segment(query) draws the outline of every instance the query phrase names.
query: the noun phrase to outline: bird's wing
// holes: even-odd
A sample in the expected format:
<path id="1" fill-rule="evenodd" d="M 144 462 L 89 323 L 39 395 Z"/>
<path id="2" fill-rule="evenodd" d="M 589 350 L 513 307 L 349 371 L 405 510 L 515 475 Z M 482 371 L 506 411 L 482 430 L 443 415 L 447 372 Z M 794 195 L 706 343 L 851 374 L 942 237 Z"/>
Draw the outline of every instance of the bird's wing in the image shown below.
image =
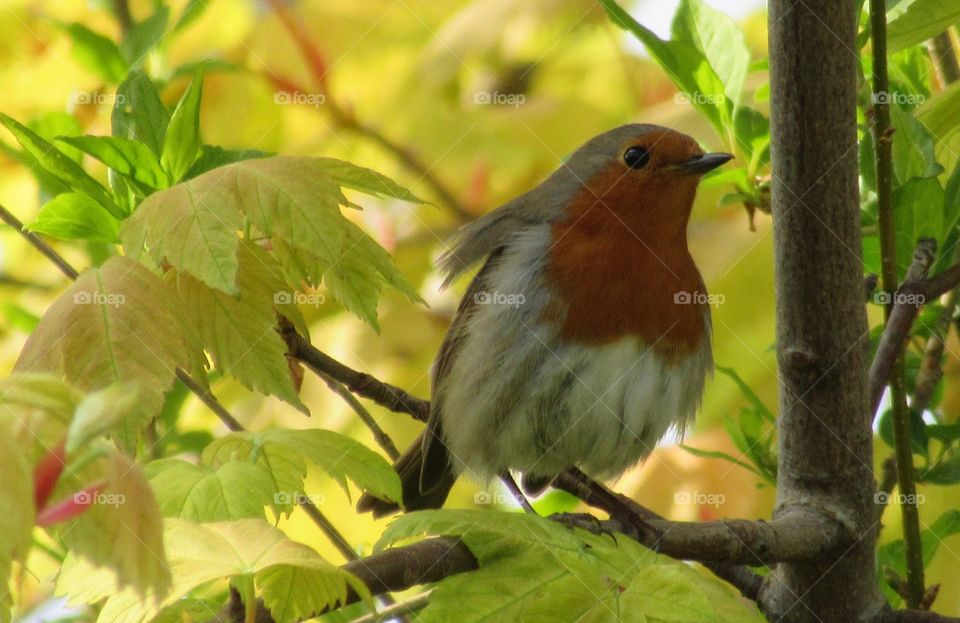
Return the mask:
<path id="1" fill-rule="evenodd" d="M 463 296 L 434 363 L 431 387 L 431 409 L 422 443 L 423 455 L 420 478 L 420 490 L 426 494 L 439 484 L 444 470 L 450 470 L 450 462 L 442 436 L 441 423 L 442 397 L 438 389 L 449 370 L 466 335 L 465 327 L 477 304 L 476 295 L 486 289 L 486 277 L 501 255 L 503 247 L 494 248 L 483 267 L 474 278 Z"/>

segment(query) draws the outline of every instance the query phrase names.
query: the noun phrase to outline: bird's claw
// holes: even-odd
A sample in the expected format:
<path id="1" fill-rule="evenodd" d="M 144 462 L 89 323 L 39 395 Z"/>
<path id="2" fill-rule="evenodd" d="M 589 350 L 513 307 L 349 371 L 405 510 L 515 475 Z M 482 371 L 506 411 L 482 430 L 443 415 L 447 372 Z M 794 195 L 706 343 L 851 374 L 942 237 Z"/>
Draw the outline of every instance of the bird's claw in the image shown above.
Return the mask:
<path id="1" fill-rule="evenodd" d="M 568 513 L 562 512 L 550 515 L 549 519 L 567 527 L 571 529 L 577 528 L 585 530 L 595 535 L 609 535 L 616 544 L 616 538 L 614 532 L 608 528 L 604 526 L 600 519 L 589 513 Z"/>

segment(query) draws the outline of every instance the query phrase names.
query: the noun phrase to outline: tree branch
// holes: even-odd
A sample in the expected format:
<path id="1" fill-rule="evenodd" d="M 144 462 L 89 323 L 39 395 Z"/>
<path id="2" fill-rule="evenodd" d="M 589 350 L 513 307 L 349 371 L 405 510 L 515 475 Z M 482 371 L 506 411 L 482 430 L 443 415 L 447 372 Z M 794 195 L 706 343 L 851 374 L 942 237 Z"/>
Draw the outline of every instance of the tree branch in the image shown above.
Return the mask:
<path id="1" fill-rule="evenodd" d="M 340 382 L 356 394 L 369 399 L 392 411 L 409 414 L 416 419 L 424 422 L 428 419 L 430 407 L 428 401 L 415 397 L 399 387 L 383 382 L 368 374 L 357 371 L 337 361 L 316 348 L 300 335 L 288 320 L 281 319 L 280 331 L 288 346 L 289 354 L 299 360 L 317 374 L 325 374 Z"/>
<path id="2" fill-rule="evenodd" d="M 869 414 L 875 414 L 897 357 L 902 349 L 912 327 L 913 322 L 925 302 L 934 299 L 955 288 L 960 284 L 960 261 L 932 277 L 924 278 L 924 269 L 928 269 L 932 261 L 928 241 L 922 250 L 920 244 L 907 278 L 901 287 L 892 297 L 894 304 L 869 372 Z"/>
<path id="3" fill-rule="evenodd" d="M 47 243 L 35 233 L 25 230 L 22 222 L 13 214 L 0 204 L 0 218 L 6 223 L 13 228 L 35 248 L 46 257 L 69 279 L 74 280 L 78 277 L 78 272 L 61 256 Z"/>

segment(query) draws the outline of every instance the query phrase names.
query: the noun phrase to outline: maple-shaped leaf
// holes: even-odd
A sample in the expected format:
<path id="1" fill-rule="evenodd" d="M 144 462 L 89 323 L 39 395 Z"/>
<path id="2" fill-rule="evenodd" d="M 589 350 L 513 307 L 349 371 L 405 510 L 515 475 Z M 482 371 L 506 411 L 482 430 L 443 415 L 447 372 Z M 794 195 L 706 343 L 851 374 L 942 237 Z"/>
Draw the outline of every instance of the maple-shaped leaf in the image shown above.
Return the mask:
<path id="1" fill-rule="evenodd" d="M 305 463 L 309 461 L 322 469 L 346 490 L 346 479 L 354 481 L 360 489 L 382 498 L 397 501 L 400 497 L 400 484 L 396 473 L 385 459 L 362 444 L 336 432 L 316 429 L 298 430 L 272 429 L 267 431 L 232 433 L 209 444 L 203 452 L 201 463 L 214 466 L 235 460 L 254 462 L 270 471 L 276 483 L 276 493 L 273 507 L 278 512 L 288 512 L 303 488 L 302 480 L 306 472 Z"/>
<path id="2" fill-rule="evenodd" d="M 102 266 L 84 271 L 69 289 L 51 305 L 26 343 L 15 366 L 16 373 L 47 372 L 59 375 L 83 390 L 99 389 L 118 381 L 135 383 L 142 395 L 142 413 L 149 416 L 160 408 L 163 393 L 173 385 L 176 368 L 189 361 L 185 338 L 176 321 L 171 299 L 162 281 L 142 264 L 126 257 L 109 258 Z"/>
<path id="3" fill-rule="evenodd" d="M 278 270 L 274 259 L 252 243 L 245 242 L 238 246 L 237 296 L 211 288 L 188 274 L 170 272 L 166 279 L 180 296 L 182 314 L 194 333 L 193 341 L 202 345 L 211 355 L 216 365 L 221 371 L 234 377 L 248 388 L 278 397 L 305 413 L 309 412 L 301 401 L 294 386 L 285 356 L 287 345 L 277 331 L 276 309 L 280 306 L 285 285 L 277 281 Z M 305 325 L 294 308 L 283 310 L 298 320 L 300 326 Z"/>
<path id="4" fill-rule="evenodd" d="M 368 592 L 353 576 L 335 567 L 306 545 L 290 540 L 279 530 L 260 518 L 200 524 L 180 519 L 166 519 L 164 537 L 173 578 L 173 589 L 167 598 L 159 602 L 141 599 L 134 591 L 126 590 L 109 597 L 98 618 L 98 623 L 118 623 L 150 620 L 162 609 L 189 591 L 215 580 L 251 576 L 259 583 L 264 582 L 263 598 L 277 620 L 284 623 L 295 620 L 294 613 L 317 611 L 345 601 L 348 585 L 363 594 Z M 284 578 L 306 589 L 306 594 L 298 595 L 278 590 L 277 578 Z M 302 582 L 294 578 L 310 577 Z"/>
<path id="5" fill-rule="evenodd" d="M 215 468 L 194 464 L 178 459 L 162 459 L 148 463 L 145 469 L 164 516 L 177 517 L 199 521 L 217 521 L 255 517 L 264 517 L 264 508 L 272 503 L 275 495 L 274 484 L 269 470 L 261 466 L 244 461 L 229 461 Z"/>
<path id="6" fill-rule="evenodd" d="M 155 599 L 167 595 L 170 585 L 170 572 L 164 550 L 162 518 L 158 505 L 142 468 L 121 452 L 111 452 L 104 460 L 104 477 L 103 486 L 79 492 L 72 496 L 72 503 L 88 507 L 83 513 L 60 528 L 62 537 L 71 550 L 85 558 L 95 565 L 108 567 L 114 571 L 121 586 L 130 586 L 141 598 L 149 594 Z"/>
<path id="7" fill-rule="evenodd" d="M 139 256 L 145 248 L 155 263 L 166 263 L 220 292 L 238 294 L 239 231 L 247 221 L 259 232 L 270 239 L 286 274 L 297 288 L 304 283 L 316 286 L 322 281 L 340 303 L 376 328 L 376 304 L 383 287 L 393 287 L 415 301 L 421 300 L 412 286 L 406 282 L 386 251 L 361 229 L 342 214 L 340 206 L 351 205 L 341 191 L 341 186 L 376 196 L 389 196 L 415 202 L 417 198 L 388 178 L 367 169 L 334 159 L 278 156 L 240 161 L 222 166 L 150 196 L 121 227 L 120 236 L 129 255 Z"/>

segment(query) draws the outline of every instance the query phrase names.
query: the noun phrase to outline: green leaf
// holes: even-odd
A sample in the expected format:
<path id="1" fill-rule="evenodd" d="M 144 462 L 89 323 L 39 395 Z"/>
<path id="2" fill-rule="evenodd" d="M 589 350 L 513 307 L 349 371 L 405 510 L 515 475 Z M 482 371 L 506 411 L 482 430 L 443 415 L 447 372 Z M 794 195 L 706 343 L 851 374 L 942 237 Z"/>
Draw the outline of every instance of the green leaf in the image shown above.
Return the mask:
<path id="1" fill-rule="evenodd" d="M 567 621 L 598 623 L 614 620 L 634 620 L 652 623 L 706 621 L 728 623 L 761 623 L 758 612 L 745 606 L 734 592 L 705 577 L 683 564 L 660 556 L 627 538 L 616 539 L 567 528 L 543 518 L 517 513 L 445 510 L 408 513 L 391 523 L 377 547 L 421 534 L 459 535 L 481 563 L 478 570 L 446 578 L 437 585 L 426 609 L 418 613 L 418 622 L 456 621 L 460 622 Z"/>
<path id="2" fill-rule="evenodd" d="M 762 165 L 766 163 L 769 159 L 770 132 L 768 119 L 758 111 L 748 106 L 740 106 L 735 110 L 733 127 L 735 139 L 748 161 L 748 176 L 754 176 Z"/>
<path id="3" fill-rule="evenodd" d="M 150 195 L 119 230 L 127 254 L 139 258 L 146 246 L 147 253 L 157 263 L 167 262 L 178 270 L 189 274 L 211 287 L 233 295 L 238 292 L 236 284 L 238 235 L 243 220 L 230 184 L 222 178 L 210 176 L 196 179 Z"/>
<path id="4" fill-rule="evenodd" d="M 250 159 L 270 157 L 276 154 L 253 149 L 230 150 L 211 145 L 202 145 L 200 156 L 185 175 L 183 179 L 188 180 L 214 169 L 225 165 Z"/>
<path id="5" fill-rule="evenodd" d="M 201 144 L 199 133 L 199 121 L 203 76 L 202 71 L 198 70 L 171 116 L 164 139 L 160 162 L 173 180 L 179 181 L 199 157 Z"/>
<path id="6" fill-rule="evenodd" d="M 600 0 L 614 24 L 630 32 L 642 42 L 652 57 L 666 72 L 675 85 L 712 124 L 719 134 L 725 135 L 732 118 L 732 101 L 726 95 L 725 86 L 707 60 L 692 42 L 672 41 L 664 41 L 635 20 L 613 0 Z"/>
<path id="7" fill-rule="evenodd" d="M 696 456 L 704 458 L 714 458 L 724 460 L 730 462 L 746 469 L 754 473 L 759 476 L 763 477 L 763 474 L 750 464 L 740 460 L 727 453 L 720 451 L 710 451 L 691 447 L 681 443 L 680 447 L 686 451 Z"/>
<path id="8" fill-rule="evenodd" d="M 211 288 L 187 274 L 171 272 L 169 277 L 180 296 L 183 313 L 194 334 L 194 341 L 211 354 L 219 370 L 234 377 L 248 388 L 281 398 L 305 414 L 310 414 L 297 395 L 286 358 L 287 346 L 276 330 L 276 316 L 274 301 L 278 293 L 290 290 L 284 285 L 271 283 L 280 270 L 269 265 L 276 262 L 266 253 L 258 252 L 255 244 L 246 242 L 238 249 L 237 297 Z"/>
<path id="9" fill-rule="evenodd" d="M 944 213 L 943 220 L 945 237 L 955 230 L 960 219 L 960 163 L 957 163 L 954 167 L 953 171 L 947 181 L 944 192 Z"/>
<path id="10" fill-rule="evenodd" d="M 271 505 L 275 494 L 274 483 L 268 470 L 261 466 L 245 461 L 229 461 L 214 468 L 199 466 L 177 459 L 160 459 L 146 465 L 146 474 L 157 497 L 162 514 L 166 517 L 178 517 L 200 522 L 220 521 L 247 518 L 263 518 L 265 506 Z"/>
<path id="11" fill-rule="evenodd" d="M 13 561 L 24 563 L 31 546 L 35 514 L 32 470 L 27 458 L 24 447 L 20 445 L 9 420 L 0 420 L 0 479 L 5 484 L 0 489 L 0 504 L 9 511 L 0 514 L 0 578 L 4 578 L 0 589 L 0 597 L 8 604 L 7 583 L 10 576 Z"/>
<path id="12" fill-rule="evenodd" d="M 0 122 L 13 134 L 24 149 L 47 171 L 76 190 L 84 192 L 95 200 L 116 218 L 122 219 L 123 215 L 103 186 L 84 171 L 82 167 L 49 142 L 7 115 L 0 113 Z"/>
<path id="13" fill-rule="evenodd" d="M 156 262 L 165 261 L 222 292 L 236 293 L 236 256 L 229 251 L 236 248 L 243 215 L 263 234 L 269 236 L 285 274 L 291 283 L 318 286 L 321 278 L 338 301 L 376 328 L 376 307 L 380 292 L 386 285 L 397 289 L 415 302 L 421 299 L 397 269 L 388 253 L 340 212 L 339 206 L 347 203 L 337 183 L 326 174 L 327 164 L 311 158 L 274 157 L 250 159 L 223 166 L 147 198 L 120 231 L 127 252 L 137 256 L 145 246 Z"/>
<path id="14" fill-rule="evenodd" d="M 952 0 L 914 0 L 906 4 L 906 9 L 901 11 L 898 7 L 888 15 L 887 36 L 888 52 L 895 52 L 928 39 L 947 29 L 951 25 L 960 20 L 960 4 Z"/>
<path id="15" fill-rule="evenodd" d="M 950 485 L 960 483 L 960 452 L 956 451 L 952 451 L 937 461 L 926 470 L 922 472 L 918 475 L 918 479 L 922 482 L 943 485 Z"/>
<path id="16" fill-rule="evenodd" d="M 345 161 L 329 158 L 317 158 L 316 163 L 319 169 L 323 171 L 333 179 L 340 186 L 352 189 L 380 198 L 386 196 L 416 203 L 428 203 L 420 199 L 388 177 L 370 169 L 364 168 Z"/>
<path id="17" fill-rule="evenodd" d="M 150 621 L 162 608 L 175 602 L 180 596 L 217 579 L 254 576 L 260 583 L 263 572 L 282 567 L 292 567 L 326 574 L 324 580 L 296 584 L 309 587 L 310 594 L 281 596 L 274 576 L 267 574 L 271 606 L 281 613 L 298 612 L 298 605 L 303 603 L 320 604 L 322 609 L 346 600 L 348 583 L 353 583 L 353 577 L 332 565 L 307 546 L 289 539 L 278 529 L 260 519 L 246 519 L 224 522 L 198 524 L 179 519 L 166 519 L 164 536 L 170 567 L 173 571 L 173 588 L 165 599 L 158 601 L 143 599 L 133 591 L 124 591 L 109 598 L 98 617 L 98 623 L 118 623 L 122 621 Z"/>
<path id="18" fill-rule="evenodd" d="M 296 452 L 323 470 L 346 490 L 346 478 L 352 480 L 362 491 L 367 492 L 378 498 L 394 501 L 400 501 L 401 497 L 400 481 L 392 466 L 380 455 L 359 442 L 333 431 L 318 429 L 297 430 L 283 429 L 276 429 L 267 436 L 269 440 Z"/>
<path id="19" fill-rule="evenodd" d="M 739 376 L 733 368 L 728 368 L 717 366 L 716 370 L 732 380 L 757 413 L 770 423 L 774 423 L 776 419 L 774 415 L 756 394 Z"/>
<path id="20" fill-rule="evenodd" d="M 109 83 L 116 83 L 122 80 L 127 71 L 127 64 L 122 55 L 119 47 L 109 38 L 92 30 L 83 24 L 77 23 L 61 24 L 61 26 L 70 37 L 73 45 L 72 52 L 77 62 Z"/>
<path id="21" fill-rule="evenodd" d="M 61 375 L 82 389 L 99 389 L 117 381 L 137 382 L 142 392 L 141 406 L 147 414 L 159 411 L 163 394 L 174 382 L 174 369 L 188 362 L 187 349 L 171 301 L 172 297 L 161 280 L 142 265 L 126 257 L 114 256 L 99 267 L 86 270 L 48 309 L 36 330 L 28 339 L 16 363 L 15 371 L 45 371 Z"/>
<path id="22" fill-rule="evenodd" d="M 55 238 L 65 240 L 89 240 L 113 244 L 118 242 L 119 221 L 115 218 L 97 202 L 84 193 L 71 192 L 58 195 L 44 205 L 39 212 L 35 221 L 26 228 L 31 231 L 48 235 Z"/>
<path id="23" fill-rule="evenodd" d="M 156 157 L 145 144 L 121 137 L 93 136 L 88 135 L 79 137 L 57 137 L 59 141 L 69 144 L 101 161 L 115 171 L 154 190 L 166 188 L 171 182 Z"/>
<path id="24" fill-rule="evenodd" d="M 960 107 L 960 82 L 956 82 L 943 91 L 933 96 L 914 111 L 914 115 L 932 135 L 936 137 L 938 144 L 944 146 L 946 150 L 939 152 L 943 163 L 956 167 L 958 163 L 955 151 L 960 142 L 960 115 L 956 115 Z"/>
<path id="25" fill-rule="evenodd" d="M 189 0 L 177 20 L 173 28 L 173 32 L 178 32 L 190 25 L 195 20 L 202 15 L 202 14 L 210 4 L 210 0 Z"/>
<path id="26" fill-rule="evenodd" d="M 293 565 L 277 565 L 264 570 L 257 574 L 257 583 L 260 588 L 264 604 L 270 610 L 273 620 L 279 623 L 292 623 L 309 619 L 315 614 L 343 602 L 341 595 L 344 579 L 359 596 L 369 604 L 372 600 L 368 587 L 353 576 L 343 571 L 332 573 L 332 568 L 315 568 Z"/>
<path id="27" fill-rule="evenodd" d="M 932 237 L 942 244 L 944 229 L 944 193 L 937 178 L 914 178 L 895 190 L 893 197 L 893 208 L 896 237 L 896 249 L 898 268 L 902 276 L 911 263 L 916 244 L 920 237 Z"/>
<path id="28" fill-rule="evenodd" d="M 144 20 L 133 24 L 123 41 L 120 49 L 131 66 L 141 65 L 144 58 L 147 54 L 159 41 L 163 35 L 169 20 L 169 7 L 159 4 L 153 14 Z"/>
<path id="29" fill-rule="evenodd" d="M 136 70 L 130 72 L 127 78 L 118 88 L 112 116 L 112 132 L 114 136 L 124 138 L 143 143 L 159 158 L 161 154 L 165 135 L 170 117 L 159 96 L 156 87 L 144 72 Z"/>
<path id="30" fill-rule="evenodd" d="M 62 526 L 59 530 L 60 536 L 72 551 L 81 555 L 96 566 L 107 566 L 115 572 L 117 581 L 111 586 L 130 586 L 130 592 L 145 601 L 154 602 L 146 596 L 159 598 L 167 595 L 170 585 L 170 567 L 165 556 L 165 545 L 163 541 L 163 522 L 152 491 L 145 477 L 141 466 L 119 451 L 112 451 L 105 459 L 104 487 L 96 494 L 87 494 L 83 500 L 90 506 L 85 512 Z"/>
<path id="31" fill-rule="evenodd" d="M 936 177 L 943 171 L 943 167 L 937 162 L 933 135 L 905 109 L 898 105 L 890 105 L 891 121 L 895 130 L 892 141 L 892 152 L 895 177 L 900 185 L 907 183 L 912 177 L 925 178 Z"/>
<path id="32" fill-rule="evenodd" d="M 744 35 L 734 20 L 727 15 L 711 7 L 700 0 L 682 0 L 672 21 L 672 42 L 678 45 L 691 45 L 701 53 L 724 86 L 724 91 L 733 108 L 737 106 L 750 61 Z"/>
<path id="33" fill-rule="evenodd" d="M 305 473 L 304 462 L 309 461 L 323 470 L 347 492 L 346 479 L 350 479 L 362 490 L 384 499 L 399 501 L 401 493 L 399 478 L 385 459 L 362 444 L 338 433 L 320 429 L 293 430 L 285 429 L 275 429 L 257 433 L 235 433 L 214 442 L 204 451 L 203 462 L 212 465 L 220 464 L 228 458 L 253 461 L 267 466 L 275 478 L 278 510 L 289 510 L 294 497 L 302 490 L 302 478 Z"/>
<path id="34" fill-rule="evenodd" d="M 65 446 L 68 454 L 83 446 L 95 437 L 102 435 L 114 428 L 126 418 L 138 413 L 140 395 L 135 384 L 127 382 L 116 382 L 102 389 L 91 393 L 84 397 L 78 406 L 69 427 Z"/>

